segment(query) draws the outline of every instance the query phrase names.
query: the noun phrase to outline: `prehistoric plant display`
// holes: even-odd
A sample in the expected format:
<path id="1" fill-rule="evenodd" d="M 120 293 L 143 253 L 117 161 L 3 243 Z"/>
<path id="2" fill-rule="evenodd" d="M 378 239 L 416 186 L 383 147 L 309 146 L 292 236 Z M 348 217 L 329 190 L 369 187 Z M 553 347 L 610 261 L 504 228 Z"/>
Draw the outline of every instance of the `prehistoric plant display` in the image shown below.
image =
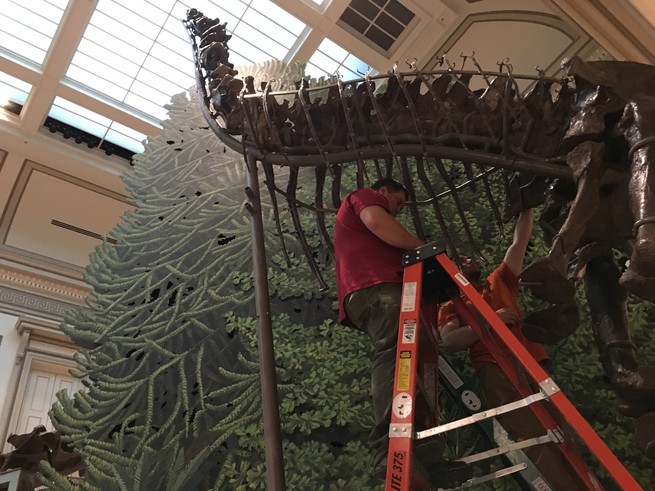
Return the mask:
<path id="1" fill-rule="evenodd" d="M 50 413 L 56 428 L 84 459 L 87 468 L 82 484 L 73 484 L 44 463 L 40 480 L 52 489 L 205 489 L 228 490 L 266 489 L 253 292 L 250 227 L 245 209 L 243 156 L 225 147 L 209 129 L 197 101 L 186 93 L 172 99 L 162 135 L 147 142 L 145 151 L 123 178 L 136 206 L 110 234 L 118 243 L 103 242 L 93 254 L 84 279 L 94 288 L 85 306 L 69 315 L 62 329 L 80 346 L 78 375 L 87 381 L 87 389 L 70 398 L 63 392 Z M 276 362 L 278 374 L 286 482 L 289 490 L 379 489 L 366 443 L 370 424 L 368 340 L 362 333 L 336 325 L 329 242 L 332 214 L 347 191 L 374 181 L 381 174 L 423 185 L 409 188 L 412 203 L 406 220 L 428 240 L 444 240 L 451 250 L 462 250 L 494 265 L 510 239 L 504 236 L 498 203 L 505 197 L 505 175 L 468 162 L 418 156 L 376 159 L 362 155 L 350 164 L 278 168 L 265 174 L 266 184 L 277 192 L 263 198 Z M 651 464 L 632 439 L 633 421 L 619 414 L 610 382 L 602 377 L 588 312 L 578 292 L 582 326 L 571 337 L 550 346 L 553 378 L 644 487 L 651 482 Z M 642 361 L 655 363 L 655 335 L 649 327 L 655 314 L 651 306 L 629 297 L 629 321 Z M 268 150 L 295 138 L 331 143 L 333 126 L 316 135 L 307 123 L 300 132 L 274 132 L 263 116 L 248 129 L 252 140 Z M 282 81 L 283 87 L 302 79 L 301 67 L 275 63 L 253 69 L 252 90 L 266 101 L 267 85 L 254 89 L 259 72 Z M 471 428 L 448 436 L 448 448 L 454 458 L 482 445 Z M 215 85 L 214 104 L 220 104 L 239 85 L 231 71 L 209 80 Z M 405 85 L 390 77 L 390 107 L 401 102 Z M 543 258 L 549 248 L 536 232 L 529 259 Z M 545 303 L 526 292 L 521 299 L 526 312 L 541 310 Z M 444 417 L 455 417 L 458 404 L 443 394 Z M 387 143 L 382 125 L 363 138 Z M 311 122 L 310 108 L 300 96 L 295 109 Z M 512 480 L 494 482 L 493 490 L 517 489 Z M 365 104 L 369 95 L 352 87 L 351 98 Z M 207 63 L 222 59 L 221 49 L 212 47 Z M 230 126 L 244 120 L 224 112 Z M 456 368 L 466 375 L 465 364 L 454 357 Z M 502 111 L 492 128 L 504 128 Z M 274 178 L 290 183 L 283 192 Z M 461 142 L 463 149 L 475 143 L 473 139 Z M 524 150 L 539 142 L 526 139 Z M 354 104 L 353 112 L 372 107 Z M 450 78 L 450 87 L 460 86 L 456 78 Z M 601 479 L 607 477 L 591 462 Z M 295 88 L 301 96 L 304 81 Z M 326 154 L 313 155 L 319 163 Z M 402 117 L 413 116 L 407 107 Z M 484 118 L 476 122 L 486 129 Z"/>
<path id="2" fill-rule="evenodd" d="M 51 413 L 56 426 L 83 457 L 87 465 L 84 483 L 74 485 L 45 466 L 42 479 L 53 489 L 265 489 L 261 412 L 255 349 L 255 319 L 252 315 L 252 279 L 247 218 L 244 212 L 242 157 L 224 148 L 205 126 L 196 101 L 182 94 L 172 100 L 162 136 L 149 141 L 146 150 L 125 177 L 136 207 L 111 234 L 118 244 L 102 243 L 93 255 L 85 276 L 95 289 L 86 306 L 70 316 L 63 327 L 82 347 L 79 374 L 88 378 L 90 388 L 69 400 L 63 393 Z M 336 325 L 332 292 L 320 292 L 298 249 L 288 264 L 279 242 L 269 201 L 264 199 L 276 354 L 281 402 L 286 480 L 289 489 L 378 489 L 371 475 L 371 460 L 366 443 L 370 425 L 368 352 L 369 340 L 361 333 Z M 597 356 L 584 319 L 576 336 L 552 347 L 554 377 L 643 484 L 649 482 L 649 465 L 632 442 L 632 421 L 617 414 L 608 384 L 598 377 Z M 461 194 L 472 233 L 483 247 L 480 252 L 493 265 L 509 237 L 499 236 L 493 209 L 479 204 L 478 189 Z M 482 445 L 474 428 L 448 436 L 450 456 L 454 458 Z M 630 317 L 642 346 L 655 346 L 646 325 L 652 311 L 634 302 Z M 318 232 L 308 234 L 327 279 L 333 274 Z M 454 200 L 444 200 L 444 212 L 456 230 L 461 224 Z M 426 230 L 434 240 L 440 238 L 435 213 L 425 212 Z M 293 245 L 292 221 L 283 213 L 282 231 L 289 246 Z M 456 403 L 443 395 L 444 418 L 459 415 Z M 454 179 L 465 177 L 464 168 L 457 163 L 448 166 Z M 530 257 L 543 255 L 544 245 L 536 236 Z M 344 189 L 355 187 L 354 167 L 344 178 Z M 517 489 L 513 480 L 497 481 L 495 489 Z M 540 302 L 525 296 L 526 312 L 537 308 Z M 466 377 L 466 364 L 454 359 L 457 369 Z M 466 251 L 465 233 L 453 238 Z M 367 167 L 372 179 L 378 169 L 373 161 Z M 304 224 L 310 231 L 314 220 L 306 213 Z M 502 192 L 501 181 L 495 180 L 494 194 Z M 642 351 L 643 357 L 655 359 L 653 351 Z"/>
<path id="3" fill-rule="evenodd" d="M 605 370 L 625 412 L 637 418 L 639 444 L 647 455 L 655 457 L 655 389 L 652 366 L 640 366 L 626 319 L 626 291 L 652 302 L 655 282 L 654 209 L 649 190 L 653 184 L 652 159 L 655 110 L 650 93 L 655 74 L 655 67 L 631 62 L 608 61 L 586 62 L 575 56 L 561 65 L 568 75 L 560 79 L 515 74 L 506 60 L 496 72 L 485 71 L 471 55 L 475 70 L 458 69 L 442 57 L 447 68 L 426 72 L 410 63 L 407 72 L 396 66 L 389 73 L 345 82 L 338 79 L 326 87 L 313 87 L 305 81 L 298 82 L 295 91 L 272 90 L 273 79 L 261 81 L 258 90 L 253 77 L 241 77 L 229 61 L 227 26 L 190 8 L 185 23 L 194 49 L 199 100 L 208 124 L 222 141 L 234 148 L 241 147 L 249 162 L 261 161 L 271 195 L 284 194 L 292 208 L 296 208 L 296 175 L 300 167 L 314 167 L 316 176 L 314 212 L 327 248 L 331 246 L 323 221 L 323 193 L 328 169 L 333 174 L 332 192 L 339 194 L 341 166 L 348 162 L 358 167 L 358 186 L 362 186 L 366 158 L 387 160 L 387 175 L 396 164 L 413 202 L 423 193 L 421 204 L 430 204 L 443 219 L 434 180 L 426 174 L 426 166 L 435 166 L 455 197 L 459 192 L 445 172 L 443 158 L 463 161 L 470 180 L 482 178 L 490 205 L 494 205 L 484 174 L 474 177 L 473 164 L 524 171 L 531 181 L 516 179 L 517 185 L 508 189 L 508 217 L 526 208 L 544 204 L 541 222 L 550 250 L 522 273 L 536 295 L 553 305 L 527 318 L 524 331 L 533 341 L 556 342 L 573 332 L 579 323 L 574 284 L 583 279 L 595 337 Z M 291 170 L 284 193 L 275 182 L 275 163 Z M 452 253 L 457 257 L 448 222 L 438 221 Z M 415 207 L 411 216 L 418 236 L 425 237 L 421 216 Z M 630 258 L 618 265 L 614 250 Z M 301 241 L 305 235 L 297 219 L 294 224 Z M 310 265 L 315 265 L 312 255 L 305 250 Z M 419 179 L 413 179 L 411 160 Z M 463 226 L 472 239 L 466 219 Z M 248 173 L 256 173 L 251 162 Z"/>

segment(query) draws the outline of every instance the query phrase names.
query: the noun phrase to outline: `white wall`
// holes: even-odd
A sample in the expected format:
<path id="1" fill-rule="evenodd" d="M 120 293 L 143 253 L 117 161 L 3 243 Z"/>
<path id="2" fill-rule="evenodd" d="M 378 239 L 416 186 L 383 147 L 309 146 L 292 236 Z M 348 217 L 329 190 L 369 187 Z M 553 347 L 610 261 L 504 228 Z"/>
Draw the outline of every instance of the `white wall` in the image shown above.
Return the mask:
<path id="1" fill-rule="evenodd" d="M 16 379 L 19 367 L 16 363 L 16 356 L 18 351 L 20 339 L 15 326 L 17 321 L 18 317 L 0 312 L 0 336 L 2 336 L 0 343 L 0 436 L 5 434 L 10 415 L 9 413 L 16 386 Z M 4 444 L 4 439 L 0 444 L 1 449 Z"/>

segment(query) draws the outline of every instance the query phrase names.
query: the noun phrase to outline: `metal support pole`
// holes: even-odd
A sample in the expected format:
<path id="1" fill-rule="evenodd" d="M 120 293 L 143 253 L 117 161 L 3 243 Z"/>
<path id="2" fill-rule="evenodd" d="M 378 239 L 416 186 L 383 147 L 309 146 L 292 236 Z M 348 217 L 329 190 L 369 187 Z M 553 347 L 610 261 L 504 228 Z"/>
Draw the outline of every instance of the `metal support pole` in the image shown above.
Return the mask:
<path id="1" fill-rule="evenodd" d="M 247 154 L 246 159 L 248 178 L 248 186 L 245 190 L 248 201 L 246 207 L 250 214 L 252 243 L 252 252 L 255 288 L 255 300 L 257 320 L 258 347 L 260 367 L 260 374 L 265 445 L 267 490 L 272 491 L 285 491 L 285 485 L 283 455 L 281 441 L 279 410 L 272 330 L 263 222 L 260 197 L 257 162 L 254 156 Z"/>

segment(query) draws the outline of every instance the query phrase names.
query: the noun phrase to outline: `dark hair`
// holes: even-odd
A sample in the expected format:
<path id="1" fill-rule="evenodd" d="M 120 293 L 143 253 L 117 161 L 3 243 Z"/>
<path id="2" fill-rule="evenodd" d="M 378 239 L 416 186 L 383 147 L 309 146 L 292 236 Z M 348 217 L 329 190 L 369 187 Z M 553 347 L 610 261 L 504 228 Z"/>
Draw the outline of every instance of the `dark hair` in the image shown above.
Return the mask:
<path id="1" fill-rule="evenodd" d="M 394 179 L 389 177 L 385 177 L 378 180 L 371 186 L 371 189 L 378 190 L 383 187 L 387 188 L 389 192 L 394 193 L 403 191 L 407 200 L 409 198 L 407 190 L 405 186 L 400 182 Z"/>

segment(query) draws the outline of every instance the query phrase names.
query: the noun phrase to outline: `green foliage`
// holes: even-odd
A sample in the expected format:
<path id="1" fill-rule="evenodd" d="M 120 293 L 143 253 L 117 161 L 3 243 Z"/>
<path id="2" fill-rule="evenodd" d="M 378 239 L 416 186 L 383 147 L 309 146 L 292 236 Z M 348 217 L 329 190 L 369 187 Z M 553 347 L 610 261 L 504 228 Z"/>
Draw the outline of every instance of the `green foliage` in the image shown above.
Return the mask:
<path id="1" fill-rule="evenodd" d="M 244 206 L 242 157 L 224 149 L 206 126 L 196 103 L 181 95 L 173 99 L 162 136 L 149 140 L 145 152 L 123 178 L 136 206 L 111 233 L 118 244 L 102 243 L 92 255 L 84 277 L 94 287 L 85 307 L 71 313 L 62 328 L 80 345 L 77 373 L 88 380 L 88 388 L 71 398 L 63 391 L 51 411 L 53 423 L 84 458 L 88 468 L 79 489 L 255 489 L 264 483 L 260 393 L 257 354 L 256 318 L 252 314 L 253 287 L 249 222 Z M 344 468 L 362 471 L 338 477 L 365 490 L 371 481 L 370 457 L 365 445 L 370 419 L 368 368 L 369 344 L 362 334 L 334 325 L 334 290 L 320 292 L 300 252 L 287 214 L 281 217 L 290 250 L 290 264 L 278 253 L 280 241 L 272 225 L 271 205 L 264 199 L 262 206 L 267 220 L 266 241 L 270 256 L 270 288 L 282 408 L 283 437 L 292 457 L 285 456 L 288 489 L 304 489 L 305 483 L 337 482 L 336 471 L 322 459 L 341 462 Z M 77 489 L 45 463 L 40 479 L 52 489 Z M 311 231 L 307 240 L 319 257 L 320 238 Z M 331 264 L 320 262 L 327 280 L 333 276 Z"/>
<path id="2" fill-rule="evenodd" d="M 89 380 L 89 388 L 71 398 L 62 392 L 51 412 L 54 425 L 85 459 L 88 468 L 81 489 L 195 489 L 240 490 L 265 489 L 264 454 L 257 349 L 256 319 L 252 312 L 253 288 L 250 229 L 244 206 L 242 157 L 225 151 L 204 122 L 196 103 L 181 95 L 172 100 L 162 136 L 153 138 L 124 180 L 136 206 L 111 233 L 119 243 L 99 245 L 84 276 L 94 290 L 85 307 L 70 314 L 62 328 L 83 348 L 77 358 L 79 374 Z M 372 476 L 372 457 L 365 443 L 372 423 L 369 373 L 370 341 L 362 333 L 336 325 L 333 271 L 312 213 L 300 213 L 308 243 L 330 288 L 320 292 L 299 247 L 288 209 L 281 209 L 282 234 L 290 249 L 289 263 L 282 253 L 270 203 L 264 197 L 269 283 L 280 400 L 286 482 L 289 490 L 379 489 Z M 411 227 L 418 223 L 427 240 L 444 240 L 463 252 L 480 257 L 489 268 L 499 262 L 511 238 L 511 232 L 499 233 L 497 214 L 487 201 L 485 188 L 502 203 L 502 180 L 498 172 L 455 195 L 447 193 L 466 179 L 466 171 L 460 163 L 430 161 L 422 163 L 409 159 L 407 169 L 416 184 L 422 180 L 416 169 L 422 164 L 433 187 L 429 192 L 416 188 L 415 200 L 431 203 L 411 209 L 400 218 Z M 601 374 L 587 315 L 583 310 L 583 324 L 573 337 L 551 348 L 553 378 L 644 486 L 650 482 L 650 465 L 634 446 L 630 420 L 617 414 L 615 400 Z M 631 298 L 629 316 L 644 363 L 655 363 L 655 333 L 649 328 L 655 316 L 653 308 Z M 328 174 L 323 201 L 336 210 L 330 190 L 337 186 L 342 197 L 355 187 L 355 165 L 345 167 L 342 176 Z M 448 436 L 450 456 L 454 458 L 484 446 L 475 432 L 464 430 Z M 44 463 L 40 479 L 52 489 L 78 489 Z M 299 199 L 312 203 L 315 178 L 312 171 L 300 171 Z M 378 177 L 386 163 L 364 163 L 368 185 Z M 442 399 L 443 419 L 456 419 L 459 411 L 451 399 Z M 527 260 L 544 255 L 546 248 L 536 232 Z M 456 366 L 461 375 L 474 377 L 465 357 L 457 357 Z M 502 491 L 516 489 L 511 480 L 502 480 L 488 488 Z M 540 305 L 526 294 L 520 300 L 527 311 Z M 401 177 L 403 161 L 390 161 L 394 177 Z M 327 231 L 331 233 L 333 215 L 328 214 Z M 466 229 L 477 243 L 466 241 Z"/>

